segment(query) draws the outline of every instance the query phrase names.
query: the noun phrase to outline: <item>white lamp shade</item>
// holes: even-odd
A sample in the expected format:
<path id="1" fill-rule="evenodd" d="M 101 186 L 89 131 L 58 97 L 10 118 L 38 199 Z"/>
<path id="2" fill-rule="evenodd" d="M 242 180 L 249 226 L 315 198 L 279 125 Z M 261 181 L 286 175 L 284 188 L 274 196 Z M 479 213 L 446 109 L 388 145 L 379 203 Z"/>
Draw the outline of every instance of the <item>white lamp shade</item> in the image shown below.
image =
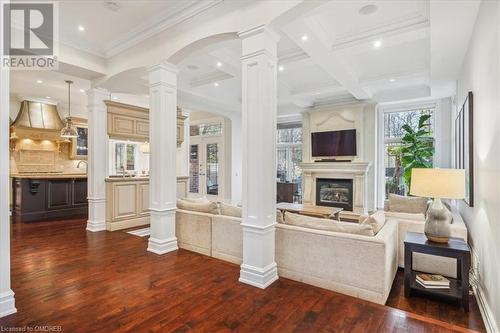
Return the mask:
<path id="1" fill-rule="evenodd" d="M 412 172 L 410 190 L 410 194 L 416 196 L 432 198 L 459 199 L 463 199 L 465 196 L 465 171 L 462 169 L 449 169 L 413 168 Z"/>

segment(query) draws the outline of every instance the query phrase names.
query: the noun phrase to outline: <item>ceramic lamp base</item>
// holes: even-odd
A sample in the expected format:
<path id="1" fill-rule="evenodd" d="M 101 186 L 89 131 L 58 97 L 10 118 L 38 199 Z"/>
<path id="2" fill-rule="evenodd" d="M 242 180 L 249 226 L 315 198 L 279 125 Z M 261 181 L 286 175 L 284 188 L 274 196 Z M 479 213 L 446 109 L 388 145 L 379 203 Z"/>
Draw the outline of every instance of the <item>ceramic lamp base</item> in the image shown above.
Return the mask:
<path id="1" fill-rule="evenodd" d="M 451 235 L 451 224 L 452 218 L 451 214 L 439 198 L 433 199 L 433 201 L 427 213 L 424 232 L 429 241 L 440 243 L 447 243 Z"/>

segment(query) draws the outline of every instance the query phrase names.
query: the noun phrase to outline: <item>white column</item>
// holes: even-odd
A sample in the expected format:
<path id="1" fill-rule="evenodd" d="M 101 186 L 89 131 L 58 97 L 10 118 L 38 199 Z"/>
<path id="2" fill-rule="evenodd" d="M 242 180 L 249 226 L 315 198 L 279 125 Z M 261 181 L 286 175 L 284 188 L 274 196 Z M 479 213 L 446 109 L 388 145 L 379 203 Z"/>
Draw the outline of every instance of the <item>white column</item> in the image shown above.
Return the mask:
<path id="1" fill-rule="evenodd" d="M 178 249 L 175 234 L 176 188 L 176 158 L 177 144 L 176 140 L 177 76 L 176 66 L 166 63 L 153 66 L 149 70 L 150 98 L 150 207 L 151 234 L 148 244 L 148 251 L 158 254 L 164 254 Z"/>
<path id="2" fill-rule="evenodd" d="M 251 285 L 264 289 L 278 279 L 277 268 L 275 261 L 276 187 L 276 127 L 277 105 L 277 60 L 276 53 L 278 36 L 263 25 L 255 28 L 239 33 L 242 43 L 242 146 L 243 164 L 242 172 L 243 186 L 242 200 L 243 206 L 243 261 L 241 268 L 239 281 Z"/>
<path id="3" fill-rule="evenodd" d="M 109 99 L 109 91 L 98 88 L 94 88 L 87 91 L 88 101 L 88 176 L 88 213 L 87 230 L 94 232 L 106 230 L 106 221 L 105 223 L 106 209 L 105 180 L 107 174 L 107 165 L 109 158 L 107 154 L 108 145 L 107 126 L 107 108 L 103 100 Z"/>
<path id="4" fill-rule="evenodd" d="M 9 70 L 1 68 L 3 61 L 3 22 L 0 26 L 0 60 L 0 318 L 16 312 L 14 294 L 11 289 L 10 266 L 10 245 L 9 186 L 9 114 L 8 110 L 10 109 L 9 96 L 10 89 L 9 82 Z M 3 2 L 0 2 L 0 17 L 3 17 Z"/>

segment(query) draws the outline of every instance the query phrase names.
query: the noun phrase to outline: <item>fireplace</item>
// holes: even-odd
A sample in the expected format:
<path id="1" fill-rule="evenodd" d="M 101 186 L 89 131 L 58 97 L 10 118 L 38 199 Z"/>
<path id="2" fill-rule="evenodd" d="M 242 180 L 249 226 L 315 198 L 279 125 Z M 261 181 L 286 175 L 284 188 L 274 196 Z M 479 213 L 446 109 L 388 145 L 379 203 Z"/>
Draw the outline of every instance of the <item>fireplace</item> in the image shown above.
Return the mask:
<path id="1" fill-rule="evenodd" d="M 329 206 L 342 208 L 348 211 L 353 211 L 353 179 L 336 179 L 318 178 L 316 181 L 316 205 L 321 206 Z"/>

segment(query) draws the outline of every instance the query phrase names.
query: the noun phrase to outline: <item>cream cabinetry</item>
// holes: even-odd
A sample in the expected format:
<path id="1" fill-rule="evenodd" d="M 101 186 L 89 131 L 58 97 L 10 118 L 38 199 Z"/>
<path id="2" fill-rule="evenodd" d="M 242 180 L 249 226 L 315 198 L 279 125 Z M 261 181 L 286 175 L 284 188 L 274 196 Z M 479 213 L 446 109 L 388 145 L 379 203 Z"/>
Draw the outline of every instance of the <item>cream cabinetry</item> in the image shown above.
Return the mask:
<path id="1" fill-rule="evenodd" d="M 149 224 L 149 178 L 113 178 L 106 178 L 106 193 L 107 197 L 106 214 L 106 226 L 108 231 L 112 231 L 134 227 Z M 187 194 L 188 177 L 177 177 L 177 198 L 185 197 Z"/>
<path id="2" fill-rule="evenodd" d="M 149 141 L 149 109 L 112 101 L 105 101 L 107 106 L 108 118 L 108 134 L 110 138 L 115 139 L 141 141 L 145 142 Z M 181 109 L 177 108 L 177 145 L 180 146 L 184 139 L 184 122 L 186 117 L 182 115 Z"/>

